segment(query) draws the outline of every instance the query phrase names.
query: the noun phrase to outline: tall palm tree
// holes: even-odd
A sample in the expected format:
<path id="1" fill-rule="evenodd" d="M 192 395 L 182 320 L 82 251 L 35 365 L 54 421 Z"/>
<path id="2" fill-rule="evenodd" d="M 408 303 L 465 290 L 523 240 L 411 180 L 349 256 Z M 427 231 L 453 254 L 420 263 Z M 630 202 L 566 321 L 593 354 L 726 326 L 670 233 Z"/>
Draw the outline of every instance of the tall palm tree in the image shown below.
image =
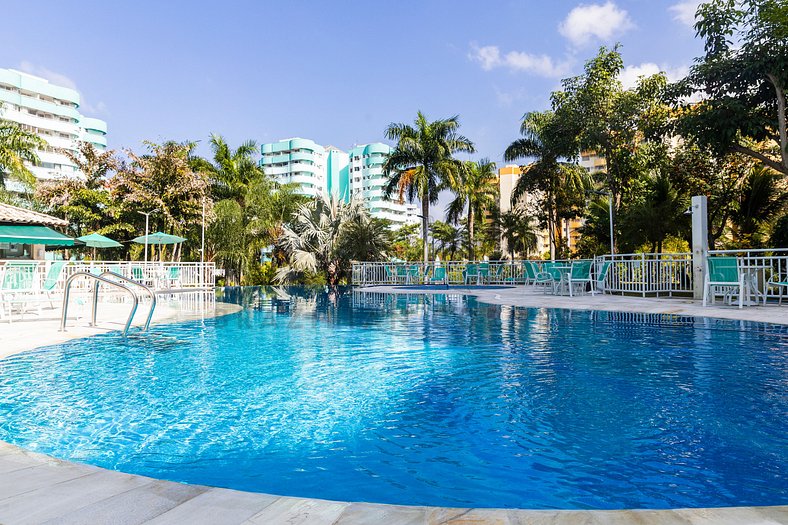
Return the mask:
<path id="1" fill-rule="evenodd" d="M 442 257 L 446 260 L 453 259 L 462 246 L 464 234 L 462 227 L 455 227 L 450 224 L 440 221 L 435 221 L 432 225 L 432 234 L 434 239 L 438 244 L 437 248 L 441 253 Z"/>
<path id="2" fill-rule="evenodd" d="M 213 155 L 212 162 L 198 157 L 192 157 L 191 162 L 193 169 L 205 172 L 210 176 L 212 184 L 212 193 L 215 200 L 233 199 L 242 204 L 249 192 L 251 186 L 264 177 L 264 171 L 256 161 L 254 157 L 258 150 L 256 142 L 252 140 L 245 141 L 234 150 L 230 147 L 222 135 L 212 133 L 209 142 Z"/>
<path id="3" fill-rule="evenodd" d="M 450 181 L 450 189 L 455 193 L 456 197 L 449 205 L 447 209 L 447 220 L 457 225 L 466 207 L 467 213 L 469 251 L 468 256 L 470 260 L 474 260 L 475 244 L 475 224 L 478 218 L 482 217 L 497 202 L 498 190 L 496 164 L 485 158 L 477 162 L 469 161 L 465 162 L 457 177 Z"/>
<path id="4" fill-rule="evenodd" d="M 566 144 L 563 131 L 555 120 L 555 114 L 551 111 L 525 113 L 519 132 L 524 136 L 508 146 L 504 154 L 505 160 L 510 161 L 526 158 L 534 158 L 533 162 L 522 168 L 522 174 L 518 180 L 512 193 L 512 204 L 516 205 L 525 194 L 532 193 L 540 200 L 540 212 L 537 217 L 549 233 L 551 248 L 551 256 L 555 258 L 556 250 L 564 245 L 561 221 L 579 216 L 584 206 L 586 192 L 591 186 L 590 178 L 587 172 L 575 163 L 567 162 L 563 159 L 576 153 L 564 151 Z"/>
<path id="5" fill-rule="evenodd" d="M 437 202 L 439 191 L 447 186 L 450 180 L 458 177 L 462 164 L 452 156 L 456 153 L 461 152 L 473 153 L 475 150 L 472 141 L 458 133 L 459 121 L 457 116 L 430 122 L 420 110 L 413 126 L 402 123 L 391 123 L 385 131 L 385 137 L 398 143 L 388 155 L 383 165 L 383 172 L 389 179 L 384 193 L 389 197 L 396 192 L 401 201 L 405 196 L 411 202 L 418 197 L 421 201 L 423 259 L 426 264 L 429 256 L 428 245 L 429 221 L 430 204 Z"/>
<path id="6" fill-rule="evenodd" d="M 33 175 L 24 163 L 38 164 L 39 160 L 35 150 L 43 149 L 47 144 L 44 139 L 35 134 L 22 129 L 19 125 L 13 122 L 0 119 L 0 188 L 5 188 L 5 180 L 8 175 L 32 186 L 35 180 Z"/>

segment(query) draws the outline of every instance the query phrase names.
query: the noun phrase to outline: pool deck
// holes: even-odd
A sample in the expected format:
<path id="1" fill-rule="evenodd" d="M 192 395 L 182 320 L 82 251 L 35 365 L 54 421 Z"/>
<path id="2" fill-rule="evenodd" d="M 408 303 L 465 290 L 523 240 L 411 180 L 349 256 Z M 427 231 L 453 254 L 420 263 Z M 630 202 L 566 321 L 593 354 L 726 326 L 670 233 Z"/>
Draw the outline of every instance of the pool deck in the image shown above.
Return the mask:
<path id="1" fill-rule="evenodd" d="M 170 482 L 73 463 L 34 453 L 0 441 L 0 524 L 60 523 L 69 524 L 327 524 L 499 524 L 503 525 L 650 524 L 736 524 L 788 524 L 788 506 L 653 510 L 590 511 L 551 511 L 417 507 L 330 501 L 277 496 Z M 517 306 L 690 315 L 788 324 L 788 306 L 751 307 L 743 309 L 725 306 L 703 308 L 698 302 L 687 299 L 662 299 L 610 296 L 557 297 L 519 288 L 485 287 L 418 288 L 414 287 L 370 287 L 361 290 L 373 292 L 471 294 L 488 303 Z M 88 327 L 85 319 L 71 320 L 68 332 L 58 332 L 59 318 L 51 312 L 37 319 L 12 323 L 0 322 L 0 358 L 41 346 L 118 328 L 117 324 L 99 320 L 100 328 Z M 189 315 L 165 305 L 158 310 L 153 322 L 169 322 L 235 312 L 238 307 L 217 303 L 215 311 Z M 112 305 L 103 310 L 107 318 L 122 314 L 122 305 Z"/>

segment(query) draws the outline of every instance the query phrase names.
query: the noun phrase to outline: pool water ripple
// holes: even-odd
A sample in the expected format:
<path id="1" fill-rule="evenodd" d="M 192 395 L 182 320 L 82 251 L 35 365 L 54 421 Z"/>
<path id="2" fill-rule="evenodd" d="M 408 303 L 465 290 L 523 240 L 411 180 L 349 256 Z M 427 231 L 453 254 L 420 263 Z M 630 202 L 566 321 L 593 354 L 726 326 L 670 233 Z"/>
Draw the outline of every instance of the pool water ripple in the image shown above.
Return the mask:
<path id="1" fill-rule="evenodd" d="M 651 508 L 788 504 L 786 417 L 788 413 L 788 334 L 784 328 L 753 323 L 666 316 L 517 308 L 487 305 L 461 295 L 393 295 L 352 292 L 332 294 L 306 289 L 244 289 L 228 291 L 224 298 L 245 304 L 244 310 L 231 316 L 155 327 L 126 341 L 116 335 L 106 334 L 33 351 L 0 361 L 0 439 L 57 457 L 165 479 L 287 495 L 385 503 L 451 506 L 542 508 Z"/>

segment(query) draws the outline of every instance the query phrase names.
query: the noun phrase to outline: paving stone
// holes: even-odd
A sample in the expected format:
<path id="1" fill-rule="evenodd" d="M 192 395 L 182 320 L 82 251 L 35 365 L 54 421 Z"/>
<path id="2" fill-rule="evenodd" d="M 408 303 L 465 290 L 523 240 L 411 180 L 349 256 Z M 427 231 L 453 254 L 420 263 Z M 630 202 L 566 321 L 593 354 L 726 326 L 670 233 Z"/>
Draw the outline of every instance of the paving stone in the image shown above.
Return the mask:
<path id="1" fill-rule="evenodd" d="M 59 465 L 41 464 L 37 466 L 10 471 L 0 476 L 0 501 L 28 492 L 43 488 L 48 488 L 59 483 L 91 474 L 97 470 L 81 465 L 64 463 Z"/>
<path id="2" fill-rule="evenodd" d="M 143 523 L 206 491 L 207 487 L 185 485 L 171 482 L 153 480 L 144 485 L 60 516 L 44 523 L 52 525 L 57 524 L 66 524 L 70 525 L 81 524 L 88 525 L 110 523 L 114 525 L 133 525 Z"/>
<path id="3" fill-rule="evenodd" d="M 152 482 L 148 478 L 109 471 L 100 471 L 78 478 L 28 492 L 0 501 L 0 523 L 40 523 L 80 509 L 91 504 Z"/>
<path id="4" fill-rule="evenodd" d="M 348 503 L 285 497 L 281 497 L 244 523 L 248 524 L 263 525 L 280 524 L 295 525 L 305 524 L 312 525 L 330 525 L 334 524 L 348 505 Z"/>
<path id="5" fill-rule="evenodd" d="M 375 524 L 408 525 L 420 525 L 428 523 L 428 513 L 431 509 L 424 507 L 416 507 L 389 505 L 380 505 L 364 503 L 351 503 L 343 512 L 336 522 L 336 525 L 360 525 Z"/>
<path id="6" fill-rule="evenodd" d="M 434 524 L 459 525 L 479 525 L 483 524 L 498 525 L 509 525 L 512 523 L 507 510 L 495 509 L 433 509 L 430 513 L 430 525 Z"/>
<path id="7" fill-rule="evenodd" d="M 187 524 L 191 525 L 234 524 L 240 524 L 257 514 L 279 498 L 272 495 L 253 493 L 217 488 L 213 488 L 152 519 L 145 525 L 164 525 Z"/>

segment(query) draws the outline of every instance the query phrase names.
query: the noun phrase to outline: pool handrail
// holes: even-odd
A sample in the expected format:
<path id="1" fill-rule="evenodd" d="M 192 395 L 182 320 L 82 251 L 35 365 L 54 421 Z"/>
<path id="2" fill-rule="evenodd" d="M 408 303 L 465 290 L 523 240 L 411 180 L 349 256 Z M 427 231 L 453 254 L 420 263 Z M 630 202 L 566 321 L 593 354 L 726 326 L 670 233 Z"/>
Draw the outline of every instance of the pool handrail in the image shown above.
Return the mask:
<path id="1" fill-rule="evenodd" d="M 140 282 L 128 278 L 118 273 L 109 270 L 104 272 L 100 275 L 103 277 L 109 275 L 119 279 L 124 283 L 132 284 L 141 288 L 144 289 L 151 298 L 151 304 L 145 324 L 143 326 L 142 331 L 147 331 L 151 322 L 153 314 L 157 304 L 156 294 L 150 287 Z M 96 303 L 98 298 L 98 285 L 94 291 L 94 303 Z M 173 267 L 169 270 L 178 269 Z M 95 317 L 93 320 L 95 324 Z"/>
<path id="2" fill-rule="evenodd" d="M 95 297 L 97 297 L 97 290 L 100 282 L 106 283 L 126 291 L 131 295 L 133 302 L 131 310 L 122 333 L 124 337 L 126 337 L 139 303 L 139 296 L 130 288 L 116 281 L 87 272 L 75 272 L 67 280 L 65 284 L 60 328 L 59 331 L 66 332 L 67 313 L 72 282 L 80 277 L 85 277 L 96 280 Z M 94 302 L 91 317 L 91 321 L 90 326 L 96 326 L 96 310 L 97 304 Z"/>

